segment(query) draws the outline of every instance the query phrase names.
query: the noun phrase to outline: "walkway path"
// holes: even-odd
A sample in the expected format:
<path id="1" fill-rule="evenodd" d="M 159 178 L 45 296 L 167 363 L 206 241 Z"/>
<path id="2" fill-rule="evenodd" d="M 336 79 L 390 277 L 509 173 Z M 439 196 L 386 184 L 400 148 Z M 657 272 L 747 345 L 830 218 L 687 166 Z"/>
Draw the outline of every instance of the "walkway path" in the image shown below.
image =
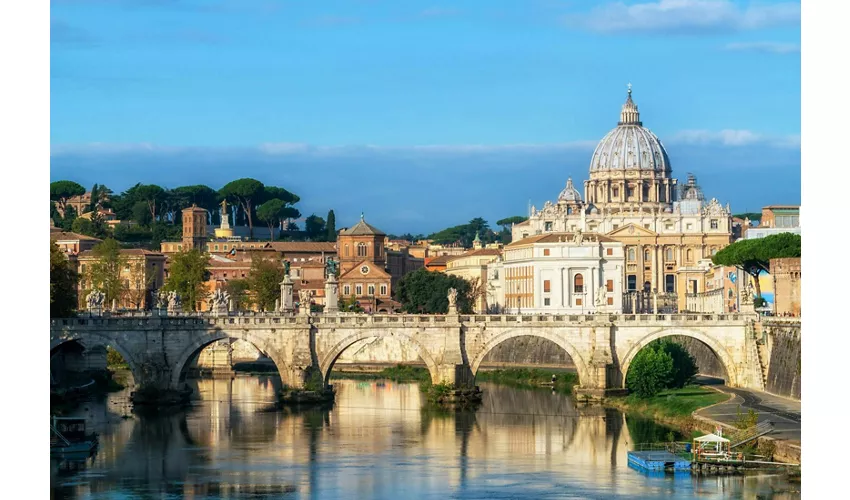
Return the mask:
<path id="1" fill-rule="evenodd" d="M 711 379 L 700 377 L 698 381 L 726 393 L 735 394 L 731 400 L 702 410 L 698 410 L 696 414 L 728 424 L 734 425 L 738 415 L 738 407 L 745 414 L 750 408 L 757 412 L 759 422 L 769 420 L 775 424 L 775 431 L 768 436 L 778 439 L 791 441 L 799 444 L 801 437 L 801 402 L 763 392 L 734 388 L 713 384 Z"/>

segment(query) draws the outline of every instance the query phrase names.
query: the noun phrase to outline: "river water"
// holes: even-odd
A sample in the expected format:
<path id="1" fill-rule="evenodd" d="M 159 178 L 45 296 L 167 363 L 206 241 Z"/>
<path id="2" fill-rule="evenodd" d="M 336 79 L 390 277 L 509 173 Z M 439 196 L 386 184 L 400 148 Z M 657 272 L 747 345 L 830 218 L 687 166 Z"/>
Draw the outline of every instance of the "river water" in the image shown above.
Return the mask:
<path id="1" fill-rule="evenodd" d="M 132 414 L 128 389 L 81 405 L 74 414 L 87 417 L 93 429 L 100 434 L 100 446 L 94 457 L 76 462 L 51 460 L 52 498 L 106 499 L 154 498 L 229 499 L 289 498 L 308 499 L 378 499 L 639 498 L 755 498 L 800 499 L 799 484 L 790 484 L 779 475 L 698 477 L 688 474 L 645 474 L 628 467 L 626 453 L 634 443 L 667 439 L 669 429 L 596 406 L 577 405 L 564 395 L 483 384 L 484 403 L 475 413 L 423 411 L 424 398 L 416 383 L 334 380 L 338 399 L 332 410 L 293 413 L 271 407 L 281 382 L 274 376 L 240 376 L 233 380 L 190 380 L 198 396 L 191 409 L 170 415 L 143 417 Z"/>

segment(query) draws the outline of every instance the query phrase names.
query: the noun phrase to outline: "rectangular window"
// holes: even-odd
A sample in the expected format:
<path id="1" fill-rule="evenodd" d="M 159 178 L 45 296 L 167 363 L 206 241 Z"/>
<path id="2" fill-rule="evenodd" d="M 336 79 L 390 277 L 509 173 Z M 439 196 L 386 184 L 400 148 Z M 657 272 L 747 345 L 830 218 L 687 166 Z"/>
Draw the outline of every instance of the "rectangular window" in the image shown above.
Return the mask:
<path id="1" fill-rule="evenodd" d="M 550 254 L 550 249 L 547 248 L 543 250 L 543 255 L 545 256 L 549 256 Z"/>
<path id="2" fill-rule="evenodd" d="M 671 224 L 667 223 L 669 224 L 665 224 L 665 230 L 670 231 L 674 230 L 673 229 L 673 224 Z"/>
<path id="3" fill-rule="evenodd" d="M 582 306 L 582 300 L 581 298 L 577 298 L 576 301 L 576 305 L 580 306 L 581 304 Z"/>
<path id="4" fill-rule="evenodd" d="M 619 196 L 619 189 L 615 187 L 614 189 L 613 187 L 613 197 L 616 198 Z"/>
<path id="5" fill-rule="evenodd" d="M 228 249 L 228 245 L 224 245 L 223 248 L 223 250 L 227 251 Z"/>
<path id="6" fill-rule="evenodd" d="M 612 256 L 613 254 L 613 249 L 611 248 L 607 248 L 606 251 L 606 255 L 608 256 Z"/>
<path id="7" fill-rule="evenodd" d="M 545 231 L 552 231 L 553 224 L 551 223 L 553 222 L 545 222 Z"/>
<path id="8" fill-rule="evenodd" d="M 614 287 L 613 280 L 607 280 L 606 283 L 606 291 L 608 292 L 612 292 L 614 291 Z"/>
<path id="9" fill-rule="evenodd" d="M 630 291 L 636 291 L 636 275 L 628 275 L 627 278 L 627 290 Z"/>
<path id="10" fill-rule="evenodd" d="M 543 290 L 545 293 L 549 293 L 551 290 L 550 284 L 550 280 L 544 280 L 543 285 Z"/>
<path id="11" fill-rule="evenodd" d="M 651 228 L 650 227 L 650 224 L 644 224 L 644 228 L 647 229 Z"/>
<path id="12" fill-rule="evenodd" d="M 711 220 L 710 223 L 710 228 L 713 229 L 718 229 L 718 220 Z"/>
<path id="13" fill-rule="evenodd" d="M 687 223 L 686 225 L 686 229 L 689 231 L 691 231 L 693 226 L 692 225 L 691 223 Z"/>
<path id="14" fill-rule="evenodd" d="M 549 306 L 550 304 L 550 299 L 548 298 L 544 298 L 544 304 L 545 306 Z"/>
<path id="15" fill-rule="evenodd" d="M 356 295 L 360 296 L 361 294 L 362 296 L 362 285 L 356 285 L 355 289 Z"/>
<path id="16" fill-rule="evenodd" d="M 215 245 L 214 248 L 215 251 L 219 251 L 219 245 Z"/>
<path id="17" fill-rule="evenodd" d="M 609 305 L 613 305 L 614 301 L 613 297 L 608 297 L 607 300 L 607 304 Z"/>
<path id="18" fill-rule="evenodd" d="M 619 227 L 619 225 L 617 224 L 613 224 L 613 230 L 617 230 Z"/>
<path id="19" fill-rule="evenodd" d="M 344 289 L 344 295 L 350 295 L 350 287 L 349 285 L 345 285 L 343 291 Z"/>
<path id="20" fill-rule="evenodd" d="M 368 285 L 367 291 L 368 289 L 368 295 L 373 296 L 375 295 L 375 286 L 373 285 Z"/>
<path id="21" fill-rule="evenodd" d="M 675 275 L 666 275 L 665 278 L 665 292 L 668 293 L 675 293 Z"/>
<path id="22" fill-rule="evenodd" d="M 380 289 L 381 295 L 387 295 L 387 286 L 385 285 L 381 285 Z"/>

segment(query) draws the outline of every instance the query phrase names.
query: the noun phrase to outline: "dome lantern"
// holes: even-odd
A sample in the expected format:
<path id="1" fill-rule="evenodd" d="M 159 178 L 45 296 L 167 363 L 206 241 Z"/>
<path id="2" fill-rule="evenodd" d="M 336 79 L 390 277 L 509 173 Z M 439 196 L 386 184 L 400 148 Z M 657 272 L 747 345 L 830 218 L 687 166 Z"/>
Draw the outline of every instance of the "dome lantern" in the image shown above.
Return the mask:
<path id="1" fill-rule="evenodd" d="M 618 125 L 636 125 L 641 126 L 641 124 L 638 108 L 632 99 L 632 94 L 631 85 L 629 82 L 627 93 L 627 99 L 622 108 L 620 118 Z"/>

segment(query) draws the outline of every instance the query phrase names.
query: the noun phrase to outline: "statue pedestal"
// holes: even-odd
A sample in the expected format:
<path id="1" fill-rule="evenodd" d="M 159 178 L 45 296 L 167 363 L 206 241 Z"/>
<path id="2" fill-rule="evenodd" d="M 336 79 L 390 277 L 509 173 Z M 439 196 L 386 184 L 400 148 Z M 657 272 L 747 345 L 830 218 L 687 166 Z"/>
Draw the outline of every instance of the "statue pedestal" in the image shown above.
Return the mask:
<path id="1" fill-rule="evenodd" d="M 279 303 L 280 303 L 279 312 L 286 313 L 291 313 L 294 311 L 293 290 L 293 283 L 290 276 L 287 273 L 280 285 L 280 291 L 281 295 Z"/>
<path id="2" fill-rule="evenodd" d="M 216 317 L 228 316 L 228 309 L 226 304 L 222 304 L 218 305 L 214 305 L 211 309 L 212 315 Z"/>
<path id="3" fill-rule="evenodd" d="M 339 310 L 338 304 L 339 298 L 339 287 L 337 279 L 334 275 L 330 275 L 327 279 L 325 285 L 325 302 L 324 313 L 337 313 Z"/>
<path id="4" fill-rule="evenodd" d="M 89 314 L 92 316 L 102 316 L 103 312 L 103 311 L 102 307 L 92 307 L 88 309 Z"/>
<path id="5" fill-rule="evenodd" d="M 167 312 L 170 316 L 170 314 L 177 314 L 182 313 L 182 306 L 180 305 L 171 305 L 167 308 Z"/>

